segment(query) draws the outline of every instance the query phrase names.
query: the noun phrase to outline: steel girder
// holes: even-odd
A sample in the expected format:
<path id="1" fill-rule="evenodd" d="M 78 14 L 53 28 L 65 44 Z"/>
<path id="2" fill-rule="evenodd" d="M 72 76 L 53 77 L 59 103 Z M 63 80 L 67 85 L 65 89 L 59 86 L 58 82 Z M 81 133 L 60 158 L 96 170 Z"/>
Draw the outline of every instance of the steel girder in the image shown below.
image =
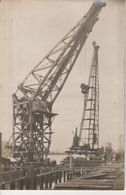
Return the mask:
<path id="1" fill-rule="evenodd" d="M 101 2 L 94 2 L 93 4 L 87 13 L 65 36 L 43 59 L 39 62 L 27 76 L 18 87 L 18 88 L 15 94 L 13 94 L 13 157 L 22 162 L 43 161 L 48 154 L 51 141 L 51 136 L 52 132 L 51 127 L 55 114 L 52 113 L 52 108 L 53 104 L 58 96 L 66 81 L 71 71 L 82 48 L 86 40 L 94 25 L 98 19 L 98 15 L 105 3 Z"/>

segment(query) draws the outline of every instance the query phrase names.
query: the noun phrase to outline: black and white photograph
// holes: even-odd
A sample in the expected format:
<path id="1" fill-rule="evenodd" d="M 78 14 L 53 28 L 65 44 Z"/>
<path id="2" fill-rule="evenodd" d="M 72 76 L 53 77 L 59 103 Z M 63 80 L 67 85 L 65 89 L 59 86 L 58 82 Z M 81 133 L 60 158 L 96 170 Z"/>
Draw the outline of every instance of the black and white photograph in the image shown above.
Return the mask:
<path id="1" fill-rule="evenodd" d="M 1 0 L 0 3 L 0 193 L 10 190 L 18 190 L 55 191 L 62 190 L 83 191 L 88 190 L 121 191 L 125 189 L 124 147 L 125 143 L 124 120 L 124 39 L 125 0 Z"/>

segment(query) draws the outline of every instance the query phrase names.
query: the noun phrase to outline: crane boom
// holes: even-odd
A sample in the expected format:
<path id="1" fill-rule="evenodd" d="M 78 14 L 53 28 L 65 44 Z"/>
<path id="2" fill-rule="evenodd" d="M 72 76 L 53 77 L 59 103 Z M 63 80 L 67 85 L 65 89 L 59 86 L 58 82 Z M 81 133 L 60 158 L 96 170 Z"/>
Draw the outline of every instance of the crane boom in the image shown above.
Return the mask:
<path id="1" fill-rule="evenodd" d="M 51 141 L 51 136 L 52 132 L 51 127 L 53 121 L 56 114 L 52 113 L 52 106 L 58 96 L 66 81 L 71 71 L 82 48 L 86 40 L 94 25 L 98 19 L 98 15 L 101 9 L 107 4 L 101 1 L 95 1 L 87 13 L 65 36 L 43 59 L 39 62 L 27 76 L 18 87 L 18 88 L 15 94 L 13 94 L 13 144 L 13 155 L 17 160 L 25 162 L 40 161 L 40 162 L 44 160 L 48 154 Z"/>
<path id="2" fill-rule="evenodd" d="M 71 70 L 83 45 L 85 42 L 95 23 L 98 19 L 98 15 L 103 6 L 105 6 L 105 3 L 101 2 L 94 2 L 93 4 L 85 16 L 73 27 L 70 31 L 42 60 L 38 63 L 24 80 L 18 87 L 18 88 L 22 94 L 22 95 L 26 97 L 26 99 L 34 101 L 35 98 L 39 96 L 40 99 L 48 100 L 51 93 L 51 100 L 48 101 L 54 102 L 59 92 L 63 86 L 65 82 L 64 81 L 68 73 L 69 68 Z M 58 82 L 61 77 L 62 76 L 63 76 L 62 81 L 60 79 L 60 85 Z"/>

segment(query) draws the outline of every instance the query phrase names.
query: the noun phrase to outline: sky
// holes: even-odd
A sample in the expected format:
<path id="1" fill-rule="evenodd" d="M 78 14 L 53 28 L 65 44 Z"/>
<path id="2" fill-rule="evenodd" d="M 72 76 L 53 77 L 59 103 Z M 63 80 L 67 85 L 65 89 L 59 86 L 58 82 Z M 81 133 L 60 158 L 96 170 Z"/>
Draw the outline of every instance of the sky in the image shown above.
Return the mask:
<path id="1" fill-rule="evenodd" d="M 92 43 L 95 40 L 100 47 L 99 54 L 99 68 L 100 90 L 100 145 L 105 145 L 110 141 L 116 150 L 119 146 L 119 136 L 124 133 L 124 89 L 123 85 L 124 81 L 124 40 L 123 36 L 124 4 L 124 0 L 106 0 L 107 6 L 100 11 L 99 20 L 95 25 L 84 46 L 65 85 L 55 103 L 52 111 L 59 114 L 55 119 L 52 128 L 55 132 L 52 136 L 51 150 L 63 151 L 68 149 L 72 144 L 73 135 L 72 132 L 77 127 L 79 131 L 83 108 L 83 96 L 80 91 L 80 83 L 87 83 L 93 50 Z M 12 114 L 12 100 L 11 95 L 15 92 L 17 87 L 29 72 L 57 43 L 80 19 L 88 10 L 94 0 L 41 0 L 5 0 L 0 2 L 0 71 L 0 130 L 3 134 L 3 140 L 8 140 L 12 133 L 12 127 L 13 123 Z"/>

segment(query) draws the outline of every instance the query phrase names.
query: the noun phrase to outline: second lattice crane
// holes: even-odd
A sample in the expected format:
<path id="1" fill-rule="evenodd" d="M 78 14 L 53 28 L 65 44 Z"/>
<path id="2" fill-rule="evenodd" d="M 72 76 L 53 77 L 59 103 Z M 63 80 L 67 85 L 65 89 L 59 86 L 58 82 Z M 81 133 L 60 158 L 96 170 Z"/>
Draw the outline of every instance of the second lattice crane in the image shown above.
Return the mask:
<path id="1" fill-rule="evenodd" d="M 99 47 L 95 42 L 92 43 L 94 49 L 93 54 L 91 66 L 89 76 L 88 84 L 81 83 L 81 91 L 83 95 L 84 99 L 83 112 L 80 127 L 80 131 L 78 136 L 77 134 L 77 128 L 73 139 L 73 144 L 71 148 L 71 151 L 74 153 L 89 154 L 96 154 L 99 150 L 99 75 L 98 56 L 98 51 Z"/>

